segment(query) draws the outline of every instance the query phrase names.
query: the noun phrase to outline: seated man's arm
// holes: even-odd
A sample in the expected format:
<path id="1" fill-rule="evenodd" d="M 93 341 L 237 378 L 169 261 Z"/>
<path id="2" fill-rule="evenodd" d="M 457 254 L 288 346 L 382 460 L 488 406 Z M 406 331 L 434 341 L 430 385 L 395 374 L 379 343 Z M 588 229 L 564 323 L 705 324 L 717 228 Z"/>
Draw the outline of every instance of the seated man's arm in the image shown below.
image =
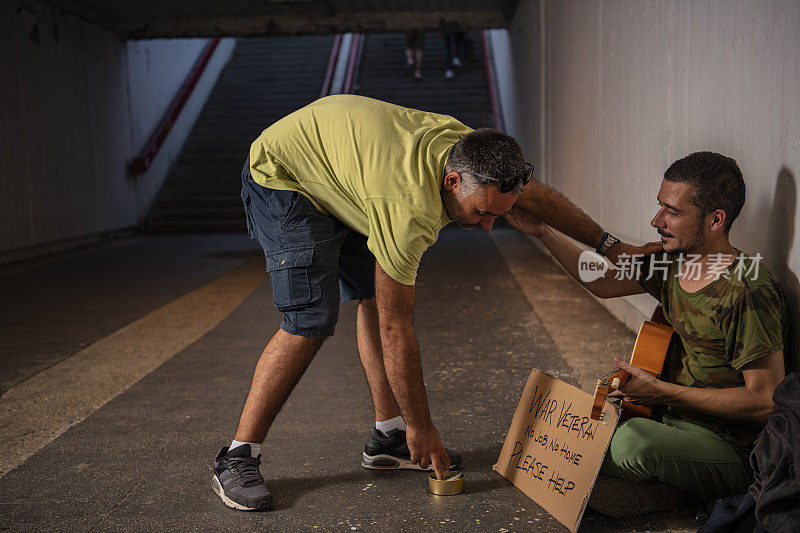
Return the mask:
<path id="1" fill-rule="evenodd" d="M 407 425 L 406 438 L 412 461 L 425 468 L 432 464 L 439 479 L 444 479 L 444 472 L 449 469 L 449 458 L 430 417 L 426 393 L 423 380 L 419 346 L 412 328 L 412 317 L 415 299 L 414 286 L 401 284 L 389 276 L 376 261 L 376 271 L 375 282 L 380 331 L 387 377 L 390 385 Z"/>
<path id="2" fill-rule="evenodd" d="M 527 184 L 515 203 L 514 208 L 505 218 L 512 226 L 524 233 L 535 235 L 535 229 L 530 226 L 530 219 L 541 221 L 574 239 L 594 249 L 600 242 L 604 234 L 603 229 L 578 207 L 559 192 L 539 182 L 532 181 Z M 620 254 L 635 255 L 647 255 L 661 251 L 662 247 L 660 241 L 638 246 L 632 246 L 621 242 L 612 246 L 606 256 L 614 263 Z"/>
<path id="3" fill-rule="evenodd" d="M 759 422 L 765 422 L 768 416 L 775 408 L 772 398 L 776 387 L 784 378 L 784 365 L 783 352 L 779 351 L 761 357 L 742 367 L 745 383 L 745 387 L 725 388 L 720 389 L 688 387 L 661 381 L 640 369 L 615 358 L 617 365 L 633 374 L 631 380 L 618 391 L 611 393 L 609 397 L 619 397 L 625 401 L 647 404 L 661 404 L 687 408 L 725 418 Z"/>
<path id="4" fill-rule="evenodd" d="M 618 276 L 619 270 L 611 268 L 605 272 L 604 276 L 592 281 L 586 282 L 581 279 L 579 273 L 579 258 L 582 251 L 575 243 L 563 234 L 548 226 L 542 226 L 539 238 L 565 270 L 579 283 L 596 296 L 602 298 L 609 298 L 644 293 L 645 291 L 635 279 L 639 272 L 635 272 L 636 276 Z"/>

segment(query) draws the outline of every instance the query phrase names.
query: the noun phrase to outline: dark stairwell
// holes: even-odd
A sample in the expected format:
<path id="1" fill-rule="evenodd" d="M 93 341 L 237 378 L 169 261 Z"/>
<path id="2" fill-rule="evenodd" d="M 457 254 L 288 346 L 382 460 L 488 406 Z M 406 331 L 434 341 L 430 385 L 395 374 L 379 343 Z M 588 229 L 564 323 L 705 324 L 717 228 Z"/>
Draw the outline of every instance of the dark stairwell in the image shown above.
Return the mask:
<path id="1" fill-rule="evenodd" d="M 252 141 L 269 125 L 320 96 L 333 41 L 333 36 L 309 36 L 305 37 L 277 37 L 241 39 L 219 79 L 162 188 L 146 220 L 145 230 L 150 233 L 245 232 L 245 226 L 240 194 L 240 173 Z M 365 35 L 355 93 L 409 107 L 451 115 L 474 128 L 493 125 L 480 32 L 467 33 L 471 44 L 461 69 L 454 69 L 455 77 L 451 80 L 445 79 L 445 50 L 442 35 L 434 32 L 427 35 L 423 68 L 424 80 L 416 81 L 405 71 L 404 34 Z"/>
<path id="2" fill-rule="evenodd" d="M 405 36 L 401 34 L 385 34 L 367 35 L 363 49 L 356 93 L 408 107 L 450 115 L 473 128 L 491 127 L 493 123 L 481 37 L 479 32 L 467 32 L 467 57 L 461 57 L 463 68 L 454 68 L 454 79 L 448 80 L 444 78 L 446 53 L 442 33 L 435 32 L 426 34 L 422 73 L 424 79 L 417 81 L 405 69 Z"/>
<path id="3" fill-rule="evenodd" d="M 241 188 L 240 176 L 251 142 L 270 124 L 319 97 L 333 41 L 333 36 L 309 36 L 305 37 L 276 37 L 240 39 L 232 57 L 220 77 L 184 146 L 178 160 L 168 176 L 146 220 L 146 231 L 153 233 L 224 232 L 246 231 L 240 194 Z"/>

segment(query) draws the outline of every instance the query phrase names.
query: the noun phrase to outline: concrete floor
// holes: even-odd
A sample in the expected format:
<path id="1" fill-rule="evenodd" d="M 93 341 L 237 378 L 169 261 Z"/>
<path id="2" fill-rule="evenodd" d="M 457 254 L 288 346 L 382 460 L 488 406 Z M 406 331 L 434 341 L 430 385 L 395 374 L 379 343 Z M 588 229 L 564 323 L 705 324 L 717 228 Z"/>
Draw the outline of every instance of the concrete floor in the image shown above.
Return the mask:
<path id="1" fill-rule="evenodd" d="M 634 336 L 581 291 L 525 238 L 507 229 L 488 234 L 447 229 L 424 258 L 418 283 L 415 328 L 422 350 L 426 383 L 434 421 L 446 444 L 462 453 L 468 490 L 462 496 L 438 497 L 428 494 L 423 472 L 371 472 L 360 468 L 360 456 L 372 417 L 370 400 L 354 343 L 354 305 L 344 304 L 335 336 L 327 341 L 278 418 L 264 446 L 262 470 L 275 497 L 275 511 L 243 514 L 226 508 L 210 489 L 211 463 L 216 450 L 232 438 L 258 355 L 280 321 L 261 273 L 264 258 L 252 242 L 238 235 L 188 236 L 134 238 L 0 271 L 2 361 L 0 379 L 5 393 L 0 399 L 0 458 L 8 467 L 0 482 L 0 530 L 53 531 L 149 531 L 155 528 L 182 531 L 567 531 L 559 523 L 492 470 L 529 370 L 536 367 L 586 389 L 607 366 L 612 354 L 629 350 Z M 682 531 L 694 528 L 689 510 L 624 520 L 612 519 L 587 511 L 580 531 Z M 74 373 L 90 402 L 47 391 L 70 366 L 88 358 L 101 345 L 103 361 L 128 380 L 87 372 Z M 195 315 L 168 306 L 189 297 L 189 307 L 218 309 L 204 330 L 192 332 Z M 235 300 L 206 289 L 223 279 L 241 295 Z M 166 312 L 176 322 L 166 330 L 146 326 Z M 144 348 L 132 353 L 113 343 L 129 345 L 131 332 Z M 139 364 L 151 350 L 167 354 L 149 366 Z M 58 423 L 36 424 L 52 412 L 65 413 Z M 600 327 L 608 329 L 607 341 L 590 342 Z M 102 396 L 91 395 L 99 387 L 106 389 Z"/>

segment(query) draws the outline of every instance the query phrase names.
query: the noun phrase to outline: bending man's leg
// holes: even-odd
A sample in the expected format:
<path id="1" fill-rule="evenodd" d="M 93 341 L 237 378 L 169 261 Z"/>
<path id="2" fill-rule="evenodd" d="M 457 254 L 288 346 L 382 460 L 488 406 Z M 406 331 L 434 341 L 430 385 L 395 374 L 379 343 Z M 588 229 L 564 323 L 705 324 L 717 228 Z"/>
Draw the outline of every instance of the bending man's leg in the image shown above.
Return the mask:
<path id="1" fill-rule="evenodd" d="M 358 301 L 356 321 L 357 343 L 359 355 L 363 366 L 375 409 L 376 421 L 385 421 L 402 415 L 394 397 L 385 372 L 377 309 L 374 293 L 375 258 L 368 249 L 366 237 L 352 232 L 344 241 L 341 248 L 338 266 L 340 293 L 343 301 Z"/>
<path id="2" fill-rule="evenodd" d="M 371 430 L 365 446 L 364 459 L 361 466 L 377 469 L 420 469 L 419 465 L 411 463 L 405 436 L 405 425 L 401 418 L 401 412 L 392 391 L 385 370 L 375 299 L 361 299 L 357 313 L 357 334 L 359 353 L 367 379 L 375 410 L 376 428 Z M 460 455 L 448 449 L 451 469 L 460 466 L 462 459 Z"/>
<path id="3" fill-rule="evenodd" d="M 419 469 L 419 465 L 411 463 L 405 436 L 405 425 L 385 371 L 377 308 L 374 295 L 375 258 L 369 250 L 366 236 L 352 233 L 342 244 L 338 268 L 341 296 L 343 301 L 358 301 L 357 316 L 357 339 L 359 354 L 373 401 L 376 422 L 375 427 L 371 429 L 365 445 L 362 467 L 378 469 Z M 460 464 L 462 457 L 450 451 L 450 463 L 453 468 Z"/>
<path id="4" fill-rule="evenodd" d="M 247 400 L 241 416 L 235 440 L 244 443 L 232 449 L 225 447 L 218 452 L 214 465 L 213 489 L 227 506 L 242 510 L 263 510 L 272 508 L 272 496 L 259 471 L 260 455 L 257 450 L 264 439 L 272 423 L 294 387 L 308 366 L 324 339 L 298 336 L 290 334 L 281 329 L 272 338 L 262 353 L 256 368 Z"/>
<path id="5" fill-rule="evenodd" d="M 280 329 L 269 342 L 259 359 L 234 440 L 230 446 L 222 447 L 215 458 L 212 487 L 227 506 L 244 510 L 260 510 L 272 507 L 272 496 L 259 470 L 261 445 L 275 418 L 326 337 L 333 335 L 339 311 L 337 264 L 341 243 L 348 233 L 347 228 L 337 220 L 319 212 L 307 198 L 296 192 L 268 189 L 252 181 L 249 158 L 242 171 L 242 196 L 249 236 L 258 240 L 265 253 L 266 269 L 270 274 L 273 304 L 283 315 Z"/>
<path id="6" fill-rule="evenodd" d="M 293 335 L 280 329 L 272 338 L 262 353 L 255 370 L 249 393 L 241 416 L 235 438 L 237 441 L 258 443 L 263 442 L 270 427 L 291 392 L 323 343 L 324 339 Z"/>
<path id="7" fill-rule="evenodd" d="M 365 299 L 359 301 L 357 312 L 357 341 L 359 354 L 364 370 L 374 405 L 376 421 L 384 421 L 401 415 L 387 378 L 384 365 L 376 303 L 375 299 Z"/>

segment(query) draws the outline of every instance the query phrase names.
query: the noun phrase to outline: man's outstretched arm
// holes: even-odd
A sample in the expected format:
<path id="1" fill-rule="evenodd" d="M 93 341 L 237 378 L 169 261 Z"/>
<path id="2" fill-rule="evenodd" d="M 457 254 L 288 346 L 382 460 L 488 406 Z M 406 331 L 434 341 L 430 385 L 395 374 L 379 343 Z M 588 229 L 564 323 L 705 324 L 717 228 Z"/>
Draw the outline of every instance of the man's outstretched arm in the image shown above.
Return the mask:
<path id="1" fill-rule="evenodd" d="M 581 279 L 579 269 L 580 254 L 584 251 L 570 239 L 551 227 L 541 224 L 541 229 L 537 236 L 561 265 L 573 279 L 599 298 L 608 298 L 625 296 L 644 293 L 644 288 L 635 280 L 639 275 L 638 271 L 633 272 L 634 275 L 617 275 L 621 273 L 615 268 L 609 268 L 602 277 L 587 282 Z"/>
<path id="2" fill-rule="evenodd" d="M 537 219 L 582 243 L 593 248 L 597 246 L 604 233 L 603 229 L 578 207 L 559 192 L 543 184 L 532 180 L 526 185 L 525 189 L 519 196 L 514 205 L 522 209 Z"/>
<path id="3" fill-rule="evenodd" d="M 412 317 L 415 297 L 414 286 L 403 285 L 390 277 L 376 261 L 376 298 L 386 374 L 407 426 L 406 434 L 411 463 L 419 463 L 423 469 L 432 464 L 439 479 L 444 479 L 444 474 L 449 468 L 449 457 L 431 420 L 427 400 L 422 373 L 419 345 L 412 329 Z"/>
<path id="4" fill-rule="evenodd" d="M 525 188 L 515 203 L 511 213 L 504 217 L 512 226 L 524 233 L 535 235 L 535 229 L 530 227 L 531 221 L 543 222 L 570 237 L 594 249 L 598 246 L 604 234 L 604 230 L 582 210 L 559 192 L 539 182 L 531 181 Z M 662 250 L 660 241 L 639 246 L 634 246 L 620 242 L 611 247 L 606 256 L 615 263 L 620 255 L 648 255 Z"/>

